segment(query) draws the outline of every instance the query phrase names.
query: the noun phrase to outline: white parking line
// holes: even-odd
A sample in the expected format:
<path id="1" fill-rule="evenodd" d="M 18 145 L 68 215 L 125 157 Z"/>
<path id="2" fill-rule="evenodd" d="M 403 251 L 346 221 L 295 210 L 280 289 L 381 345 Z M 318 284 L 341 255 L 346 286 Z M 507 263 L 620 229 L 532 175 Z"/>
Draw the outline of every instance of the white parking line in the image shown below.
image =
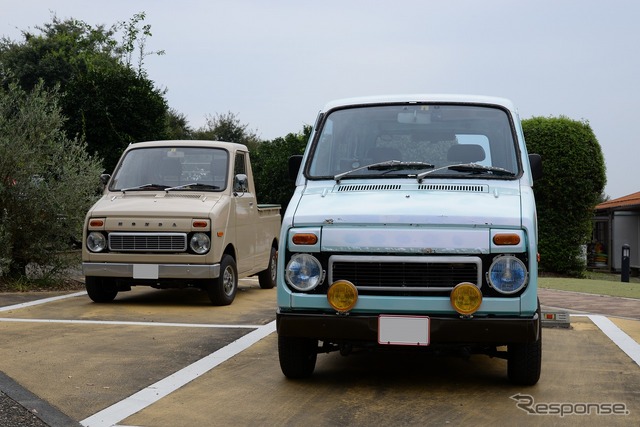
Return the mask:
<path id="1" fill-rule="evenodd" d="M 206 328 L 237 328 L 256 329 L 261 327 L 263 325 L 250 325 L 244 324 L 240 325 L 226 324 L 203 324 L 181 323 L 146 322 L 118 321 L 92 320 L 74 320 L 52 319 L 41 319 L 31 318 L 27 319 L 17 318 L 0 318 L 0 322 L 11 322 L 34 323 L 51 323 L 74 324 L 112 325 L 135 326 L 150 326 L 173 327 Z"/>
<path id="2" fill-rule="evenodd" d="M 0 312 L 4 312 L 38 305 L 47 303 L 59 300 L 77 296 L 86 295 L 86 291 L 78 292 L 59 296 L 41 299 L 29 302 L 18 304 L 2 307 L 0 307 Z"/>
<path id="3" fill-rule="evenodd" d="M 82 425 L 88 427 L 110 427 L 147 407 L 190 382 L 274 332 L 276 322 L 272 320 L 270 324 L 264 325 L 200 360 L 155 383 L 119 402 L 81 421 Z"/>
<path id="4" fill-rule="evenodd" d="M 623 331 L 608 318 L 602 315 L 589 315 L 590 320 L 595 324 L 625 353 L 637 364 L 640 365 L 640 345 L 632 338 Z"/>
<path id="5" fill-rule="evenodd" d="M 117 403 L 81 421 L 82 425 L 86 427 L 110 427 L 115 426 L 121 421 L 147 407 L 202 375 L 276 331 L 276 321 L 263 325 L 236 325 L 169 323 L 79 320 L 37 319 L 0 318 L 0 322 L 66 323 L 114 325 L 148 326 L 204 328 L 246 328 L 255 330 L 211 354 L 205 357 Z M 570 314 L 571 317 L 587 317 L 613 342 L 638 365 L 640 365 L 640 345 L 605 316 L 588 314 Z M 28 302 L 0 308 L 0 312 L 4 312 L 42 304 L 76 296 L 86 295 L 85 291 Z"/>

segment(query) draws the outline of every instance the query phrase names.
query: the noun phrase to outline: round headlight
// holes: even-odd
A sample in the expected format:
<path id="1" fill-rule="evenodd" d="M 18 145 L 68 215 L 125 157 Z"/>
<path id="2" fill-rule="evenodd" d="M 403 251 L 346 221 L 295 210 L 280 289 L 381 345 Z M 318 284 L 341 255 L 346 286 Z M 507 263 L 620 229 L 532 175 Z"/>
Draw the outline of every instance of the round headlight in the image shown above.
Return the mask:
<path id="1" fill-rule="evenodd" d="M 527 284 L 528 278 L 528 273 L 525 264 L 519 259 L 512 255 L 504 255 L 495 258 L 486 274 L 487 280 L 491 287 L 503 294 L 512 294 L 518 292 Z"/>
<path id="2" fill-rule="evenodd" d="M 207 234 L 203 233 L 194 233 L 190 240 L 190 246 L 191 250 L 200 255 L 207 253 L 210 249 L 211 245 L 211 242 Z"/>
<path id="3" fill-rule="evenodd" d="M 299 291 L 310 291 L 322 283 L 323 277 L 323 273 L 322 266 L 319 260 L 313 256 L 308 254 L 295 254 L 287 264 L 285 277 L 288 284 L 293 288 Z"/>
<path id="4" fill-rule="evenodd" d="M 352 283 L 346 280 L 339 280 L 330 285 L 327 295 L 327 299 L 330 305 L 337 311 L 341 313 L 345 313 L 351 310 L 356 304 L 358 297 L 358 292 L 356 286 Z"/>
<path id="5" fill-rule="evenodd" d="M 106 249 L 107 245 L 107 240 L 104 234 L 100 232 L 90 232 L 87 236 L 86 245 L 88 250 L 92 252 L 100 252 Z"/>
<path id="6" fill-rule="evenodd" d="M 467 282 L 462 282 L 455 286 L 450 295 L 450 301 L 452 306 L 459 314 L 468 316 L 476 312 L 482 303 L 482 292 L 474 284 Z"/>

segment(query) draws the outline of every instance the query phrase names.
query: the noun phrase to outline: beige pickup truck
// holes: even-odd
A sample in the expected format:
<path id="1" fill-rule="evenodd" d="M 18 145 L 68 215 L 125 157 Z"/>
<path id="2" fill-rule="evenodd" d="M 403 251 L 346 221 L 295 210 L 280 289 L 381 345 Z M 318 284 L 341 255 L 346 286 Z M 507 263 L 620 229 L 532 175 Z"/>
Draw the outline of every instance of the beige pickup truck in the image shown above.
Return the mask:
<path id="1" fill-rule="evenodd" d="M 215 141 L 157 141 L 131 144 L 124 152 L 112 176 L 103 175 L 104 194 L 86 215 L 83 236 L 82 265 L 88 295 L 95 302 L 111 302 L 119 291 L 131 290 L 131 286 L 141 285 L 162 288 L 196 287 L 206 291 L 213 305 L 229 305 L 235 299 L 239 278 L 257 275 L 261 288 L 267 289 L 275 287 L 278 239 L 280 230 L 280 206 L 257 204 L 249 154 L 245 145 Z"/>

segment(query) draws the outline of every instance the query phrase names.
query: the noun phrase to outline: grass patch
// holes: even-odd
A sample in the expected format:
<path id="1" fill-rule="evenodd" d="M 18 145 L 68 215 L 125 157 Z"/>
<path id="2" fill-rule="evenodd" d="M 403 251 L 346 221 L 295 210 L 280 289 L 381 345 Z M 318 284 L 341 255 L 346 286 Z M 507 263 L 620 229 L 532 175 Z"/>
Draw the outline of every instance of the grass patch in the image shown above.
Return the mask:
<path id="1" fill-rule="evenodd" d="M 538 283 L 540 288 L 579 292 L 620 297 L 640 299 L 640 278 L 635 277 L 631 277 L 629 282 L 620 282 L 620 275 L 588 272 L 585 279 L 558 277 L 539 277 Z"/>
<path id="2" fill-rule="evenodd" d="M 11 277 L 0 276 L 0 293 L 5 292 L 27 292 L 50 291 L 66 291 L 84 289 L 84 284 L 76 279 L 81 274 L 80 265 L 80 251 L 68 251 L 70 252 L 52 254 L 52 265 L 48 266 L 42 266 L 30 264 L 27 268 L 27 276 Z"/>
<path id="3" fill-rule="evenodd" d="M 64 277 L 40 279 L 31 279 L 22 277 L 20 278 L 12 279 L 0 277 L 0 293 L 5 292 L 30 292 L 53 291 L 69 291 L 82 290 L 85 288 L 82 282 L 69 278 Z"/>

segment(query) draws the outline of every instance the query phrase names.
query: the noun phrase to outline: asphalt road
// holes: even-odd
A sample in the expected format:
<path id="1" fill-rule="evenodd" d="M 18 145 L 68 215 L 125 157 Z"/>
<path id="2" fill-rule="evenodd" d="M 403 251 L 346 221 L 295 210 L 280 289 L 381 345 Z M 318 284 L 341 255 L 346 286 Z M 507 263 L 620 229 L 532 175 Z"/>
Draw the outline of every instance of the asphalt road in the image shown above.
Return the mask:
<path id="1" fill-rule="evenodd" d="M 230 307 L 212 307 L 204 294 L 194 291 L 160 291 L 144 288 L 120 294 L 113 304 L 94 304 L 84 294 L 31 306 L 26 301 L 54 295 L 0 294 L 0 370 L 5 374 L 0 380 L 0 426 L 30 426 L 111 425 L 132 426 L 273 425 L 507 425 L 640 425 L 640 402 L 637 385 L 640 381 L 640 359 L 632 360 L 640 340 L 640 322 L 634 317 L 640 301 L 597 297 L 548 291 L 540 292 L 543 308 L 564 306 L 572 311 L 570 328 L 544 328 L 543 333 L 543 372 L 539 384 L 530 388 L 514 387 L 506 379 L 506 361 L 478 355 L 467 359 L 406 353 L 358 353 L 345 358 L 337 354 L 319 355 L 315 376 L 305 381 L 287 381 L 279 370 L 273 321 L 275 317 L 275 290 L 263 290 L 253 281 L 244 281 L 235 302 Z M 630 353 L 622 350 L 617 330 L 632 342 Z M 626 414 L 598 414 L 593 411 L 610 412 L 613 404 L 619 404 Z M 588 404 L 591 415 L 577 414 Z M 564 416 L 547 413 L 563 407 Z M 581 313 L 599 313 L 588 317 Z"/>

